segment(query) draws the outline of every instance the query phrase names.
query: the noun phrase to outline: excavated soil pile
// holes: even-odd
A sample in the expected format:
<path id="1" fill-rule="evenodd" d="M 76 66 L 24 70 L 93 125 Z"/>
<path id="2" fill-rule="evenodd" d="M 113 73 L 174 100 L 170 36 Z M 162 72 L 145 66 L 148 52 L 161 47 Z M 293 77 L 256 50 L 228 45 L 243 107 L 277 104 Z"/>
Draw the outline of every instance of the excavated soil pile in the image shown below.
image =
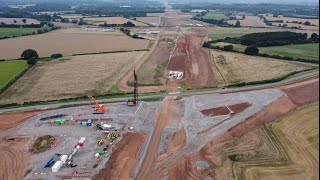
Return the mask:
<path id="1" fill-rule="evenodd" d="M 177 132 L 175 132 L 172 138 L 172 142 L 169 147 L 169 151 L 171 152 L 175 152 L 185 146 L 186 142 L 186 133 L 184 128 L 183 128 Z"/>
<path id="2" fill-rule="evenodd" d="M 203 43 L 205 36 L 204 34 L 191 32 L 187 32 L 181 35 L 177 40 L 176 49 L 174 50 L 167 68 L 170 71 L 180 71 L 184 73 L 182 80 L 177 81 L 185 84 L 193 88 L 210 87 L 214 86 L 217 83 L 214 77 L 214 73 L 211 67 L 210 62 L 210 52 L 206 49 L 202 48 Z"/>
<path id="3" fill-rule="evenodd" d="M 287 94 L 291 101 L 297 105 L 301 105 L 319 100 L 319 79 L 317 78 L 315 79 L 311 79 L 311 80 L 282 87 L 282 90 Z"/>
<path id="4" fill-rule="evenodd" d="M 230 110 L 234 112 L 233 113 L 232 115 L 235 115 L 243 111 L 253 105 L 249 104 L 250 103 L 241 103 L 239 104 L 235 104 L 227 107 L 226 106 L 202 110 L 202 114 L 208 117 L 219 116 L 224 115 L 228 115 L 230 112 Z M 227 108 L 229 107 L 229 109 Z"/>
<path id="5" fill-rule="evenodd" d="M 123 135 L 123 139 L 117 144 L 116 145 L 116 149 L 112 154 L 104 169 L 103 169 L 96 175 L 91 179 L 98 180 L 102 180 L 109 179 L 107 180 L 120 179 L 131 179 L 133 174 L 132 174 L 136 166 L 138 161 L 137 157 L 136 157 L 140 148 L 143 144 L 146 139 L 147 135 L 146 134 L 138 133 L 127 133 Z"/>
<path id="6" fill-rule="evenodd" d="M 10 114 L 0 114 L 0 132 L 4 131 L 11 128 L 15 127 L 22 123 L 28 119 L 43 112 L 44 111 L 38 111 L 34 112 L 30 112 Z"/>
<path id="7" fill-rule="evenodd" d="M 30 161 L 30 157 L 28 153 L 28 142 L 30 142 L 26 139 L 12 139 L 14 140 L 2 141 L 0 143 L 0 158 L 1 156 L 0 165 L 0 179 L 13 179 L 11 180 L 18 179 L 22 179 L 28 166 Z"/>

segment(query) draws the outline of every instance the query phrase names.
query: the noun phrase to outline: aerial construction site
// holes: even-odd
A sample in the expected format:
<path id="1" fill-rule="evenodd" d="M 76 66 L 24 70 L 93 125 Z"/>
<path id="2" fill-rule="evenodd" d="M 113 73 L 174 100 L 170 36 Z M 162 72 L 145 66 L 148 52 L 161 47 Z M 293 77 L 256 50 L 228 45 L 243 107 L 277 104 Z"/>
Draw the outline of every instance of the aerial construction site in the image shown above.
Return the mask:
<path id="1" fill-rule="evenodd" d="M 308 19 L 313 25 L 300 24 L 300 29 L 270 24 L 290 19 L 292 25 L 298 18 L 280 16 L 275 18 L 270 12 L 256 15 L 252 12 L 240 12 L 233 10 L 223 11 L 224 6 L 216 12 L 214 7 L 202 5 L 202 9 L 181 4 L 174 0 L 140 2 L 136 5 L 130 1 L 114 2 L 113 10 L 98 11 L 98 5 L 92 7 L 97 14 L 88 15 L 87 5 L 77 4 L 68 11 L 29 12 L 36 18 L 51 17 L 54 25 L 61 25 L 60 29 L 48 32 L 0 40 L 0 46 L 4 49 L 11 44 L 16 44 L 18 49 L 0 53 L 0 76 L 0 180 L 37 179 L 82 179 L 105 180 L 132 179 L 136 180 L 247 179 L 319 179 L 319 136 L 319 53 L 312 50 L 319 46 L 314 33 L 319 32 L 311 27 L 319 27 L 319 23 Z M 18 74 L 10 71 L 24 61 L 15 52 L 33 42 L 31 47 L 39 52 L 36 64 L 29 64 L 34 58 L 28 60 Z M 269 45 L 274 41 L 264 39 L 261 46 L 242 44 L 264 37 L 281 38 L 284 32 L 295 37 L 304 38 L 288 44 L 289 40 L 276 39 L 276 48 Z M 23 24 L 23 20 L 2 18 L 0 9 L 0 22 Z M 260 53 L 253 54 L 246 52 L 252 48 L 260 48 Z M 44 46 L 50 38 L 58 40 L 49 47 Z M 34 25 L 37 20 L 26 19 L 24 24 Z M 53 50 L 62 52 L 49 57 Z M 2 80 L 10 75 L 14 77 L 10 80 Z M 291 57 L 284 57 L 276 53 L 282 53 Z M 247 36 L 255 36 L 245 42 Z M 300 53 L 309 58 L 305 60 Z M 150 9 L 148 2 L 153 4 Z"/>

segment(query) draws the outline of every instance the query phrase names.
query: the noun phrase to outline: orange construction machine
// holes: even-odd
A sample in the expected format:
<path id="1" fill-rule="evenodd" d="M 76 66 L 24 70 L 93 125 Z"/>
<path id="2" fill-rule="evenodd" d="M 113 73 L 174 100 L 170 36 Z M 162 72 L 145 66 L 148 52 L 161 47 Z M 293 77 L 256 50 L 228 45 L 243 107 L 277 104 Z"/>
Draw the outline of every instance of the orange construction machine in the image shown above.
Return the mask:
<path id="1" fill-rule="evenodd" d="M 96 106 L 95 112 L 92 114 L 104 114 L 106 110 L 104 106 L 99 104 L 92 96 L 87 96 L 94 101 L 94 103 Z"/>

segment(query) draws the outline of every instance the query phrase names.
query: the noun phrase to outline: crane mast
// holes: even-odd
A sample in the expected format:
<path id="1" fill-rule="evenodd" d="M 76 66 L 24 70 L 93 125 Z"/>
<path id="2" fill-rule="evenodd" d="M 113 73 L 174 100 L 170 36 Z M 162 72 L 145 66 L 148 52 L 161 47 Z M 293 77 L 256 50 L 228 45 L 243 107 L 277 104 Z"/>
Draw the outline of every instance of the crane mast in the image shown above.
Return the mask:
<path id="1" fill-rule="evenodd" d="M 93 99 L 93 101 L 96 106 L 95 113 L 93 114 L 101 114 L 105 113 L 106 109 L 105 111 L 105 107 L 102 106 L 104 105 L 100 105 L 94 98 L 95 97 L 89 96 L 88 96 L 92 101 Z"/>

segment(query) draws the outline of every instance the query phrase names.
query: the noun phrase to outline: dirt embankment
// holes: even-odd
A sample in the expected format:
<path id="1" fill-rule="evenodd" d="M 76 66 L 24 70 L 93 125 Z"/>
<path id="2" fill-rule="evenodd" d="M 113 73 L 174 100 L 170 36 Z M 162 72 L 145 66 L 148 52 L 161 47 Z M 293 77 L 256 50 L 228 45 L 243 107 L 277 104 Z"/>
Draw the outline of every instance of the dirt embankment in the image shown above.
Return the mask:
<path id="1" fill-rule="evenodd" d="M 0 132 L 2 132 L 6 130 L 17 126 L 25 121 L 30 118 L 39 114 L 43 112 L 44 111 L 35 111 L 33 112 L 16 113 L 4 114 L 0 114 Z"/>
<path id="2" fill-rule="evenodd" d="M 28 153 L 29 149 L 28 144 L 29 146 L 29 139 L 25 138 L 18 139 L 16 137 L 15 139 L 5 140 L 6 139 L 0 140 L 0 158 L 1 156 L 0 165 L 0 179 L 22 179 L 30 162 L 30 154 Z M 43 112 L 44 111 L 37 111 L 33 112 L 16 113 L 4 114 L 0 114 L 0 133 L 6 133 L 6 130 L 17 126 L 21 124 L 30 118 Z"/>
<path id="3" fill-rule="evenodd" d="M 6 180 L 7 179 L 9 180 L 22 179 L 28 166 L 30 162 L 30 156 L 28 152 L 28 144 L 29 140 L 27 139 L 13 139 L 15 140 L 0 141 L 0 158 L 1 156 L 0 165 L 0 179 Z"/>
<path id="4" fill-rule="evenodd" d="M 210 60 L 210 54 L 209 50 L 202 48 L 203 42 L 206 36 L 200 32 L 188 32 L 181 34 L 177 41 L 176 48 L 174 51 L 167 68 L 170 71 L 179 71 L 184 72 L 183 79 L 170 84 L 180 83 L 184 84 L 193 88 L 210 87 L 214 86 L 217 82 L 215 78 L 214 73 L 211 67 Z"/>
<path id="5" fill-rule="evenodd" d="M 219 107 L 215 108 L 207 109 L 201 111 L 203 115 L 211 117 L 214 116 L 228 115 L 230 112 L 233 115 L 235 115 L 243 111 L 252 105 L 248 103 L 239 103 L 241 104 L 236 104 L 228 106 L 229 107 L 223 106 L 225 107 Z"/>
<path id="6" fill-rule="evenodd" d="M 136 157 L 140 148 L 143 144 L 146 139 L 147 135 L 146 134 L 138 133 L 127 133 L 123 135 L 123 138 L 116 146 L 117 149 L 112 153 L 111 157 L 107 163 L 105 168 L 101 170 L 98 174 L 93 177 L 94 180 L 102 180 L 109 179 L 107 180 L 118 179 L 131 179 L 133 174 L 132 174 L 138 162 L 138 158 Z"/>
<path id="7" fill-rule="evenodd" d="M 184 128 L 181 129 L 173 134 L 172 140 L 170 144 L 169 145 L 169 152 L 175 152 L 185 146 L 186 142 L 186 133 Z"/>
<path id="8" fill-rule="evenodd" d="M 300 106 L 307 103 L 313 102 L 319 100 L 319 78 L 315 78 L 317 79 L 313 79 L 306 81 L 290 85 L 285 86 L 281 88 L 288 96 L 293 103 Z"/>

